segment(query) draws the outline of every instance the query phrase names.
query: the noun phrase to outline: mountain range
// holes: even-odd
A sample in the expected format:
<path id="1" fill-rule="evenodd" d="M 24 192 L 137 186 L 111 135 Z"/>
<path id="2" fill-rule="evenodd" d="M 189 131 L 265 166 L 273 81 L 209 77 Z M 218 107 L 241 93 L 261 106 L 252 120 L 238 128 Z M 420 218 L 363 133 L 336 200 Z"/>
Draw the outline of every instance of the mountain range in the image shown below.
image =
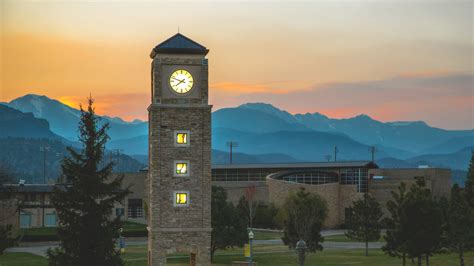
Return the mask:
<path id="1" fill-rule="evenodd" d="M 31 113 L 37 118 L 45 119 L 49 122 L 52 132 L 72 141 L 76 141 L 78 136 L 78 124 L 81 112 L 74 108 L 68 106 L 56 100 L 43 96 L 31 94 L 26 95 L 13 100 L 8 103 L 2 103 L 5 105 L 23 112 L 26 113 Z M 132 122 L 126 122 L 117 117 L 100 116 L 101 120 L 101 123 L 109 123 L 110 127 L 109 136 L 113 139 L 129 138 L 148 133 L 148 127 L 146 122 L 136 120 Z"/>
<path id="2" fill-rule="evenodd" d="M 474 142 L 474 130 L 449 130 L 432 127 L 422 121 L 380 122 L 366 115 L 360 115 L 345 119 L 333 119 L 319 113 L 293 114 L 264 103 L 247 103 L 237 107 L 220 109 L 212 113 L 212 133 L 213 163 L 225 163 L 228 159 L 227 141 L 239 142 L 234 154 L 234 163 L 255 162 L 320 161 L 334 158 L 334 147 L 337 146 L 337 160 L 367 160 L 371 158 L 370 147 L 375 147 L 375 159 L 378 164 L 393 167 L 415 167 L 419 164 L 451 168 L 455 170 L 466 170 Z M 64 143 L 75 143 L 77 139 L 77 127 L 80 115 L 80 111 L 45 96 L 30 94 L 0 105 L 0 138 L 13 137 L 46 138 L 60 140 Z M 148 123 L 138 120 L 128 122 L 116 117 L 101 116 L 101 122 L 110 124 L 108 149 L 118 149 L 127 154 L 142 158 L 148 153 Z"/>

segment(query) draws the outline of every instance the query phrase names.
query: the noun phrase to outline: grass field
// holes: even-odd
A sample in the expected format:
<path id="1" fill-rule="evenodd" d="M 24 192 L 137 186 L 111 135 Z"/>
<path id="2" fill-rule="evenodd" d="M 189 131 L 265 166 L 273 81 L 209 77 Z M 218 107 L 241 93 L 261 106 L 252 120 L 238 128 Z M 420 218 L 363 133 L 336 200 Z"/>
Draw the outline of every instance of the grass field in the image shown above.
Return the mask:
<path id="1" fill-rule="evenodd" d="M 375 266 L 384 265 L 401 265 L 401 260 L 387 256 L 380 250 L 370 250 L 368 257 L 364 257 L 364 250 L 327 250 L 314 254 L 309 254 L 305 265 L 316 265 L 320 266 L 333 265 L 346 265 L 350 264 Z M 284 246 L 262 246 L 255 246 L 254 258 L 258 265 L 297 265 L 295 253 Z M 8 253 L 0 257 L 0 266 L 28 266 L 32 265 L 39 266 L 47 265 L 47 260 L 41 257 L 25 253 Z M 135 246 L 126 249 L 126 253 L 123 257 L 127 265 L 134 266 L 146 266 L 146 246 Z M 213 265 L 228 265 L 233 261 L 240 261 L 244 260 L 242 248 L 237 248 L 224 251 L 218 251 L 215 257 Z M 457 254 L 443 254 L 432 257 L 430 261 L 432 266 L 444 266 L 459 265 Z M 188 257 L 177 254 L 168 258 L 168 263 L 175 265 L 187 265 Z M 466 266 L 474 265 L 474 252 L 470 252 L 466 254 Z M 412 265 L 409 261 L 407 265 Z"/>
<path id="2" fill-rule="evenodd" d="M 284 233 L 280 232 L 266 231 L 262 231 L 254 230 L 254 239 L 259 240 L 279 239 L 281 239 Z"/>
<path id="3" fill-rule="evenodd" d="M 37 228 L 32 228 L 22 229 L 20 230 L 21 234 L 28 235 L 32 235 L 39 236 L 37 235 L 46 236 L 55 235 L 58 228 L 54 227 L 39 227 Z M 144 224 L 137 223 L 126 221 L 125 221 L 123 226 L 124 232 L 130 232 L 145 231 L 146 233 L 146 225 Z"/>
<path id="4" fill-rule="evenodd" d="M 39 227 L 37 228 L 29 228 L 20 230 L 20 234 L 22 237 L 23 241 L 54 241 L 58 240 L 57 233 L 57 227 Z M 146 236 L 147 232 L 146 225 L 127 221 L 125 221 L 123 227 L 123 234 L 128 237 L 135 236 Z"/>
<path id="5" fill-rule="evenodd" d="M 328 236 L 324 237 L 324 241 L 331 242 L 361 242 L 356 240 L 351 239 L 344 235 L 334 235 L 332 236 Z M 373 241 L 376 242 L 383 242 L 385 241 L 383 237 L 382 237 L 377 241 Z"/>
<path id="6" fill-rule="evenodd" d="M 48 266 L 47 261 L 45 258 L 27 253 L 6 253 L 2 255 L 0 255 L 0 266 L 32 266 L 30 265 L 39 266 Z"/>

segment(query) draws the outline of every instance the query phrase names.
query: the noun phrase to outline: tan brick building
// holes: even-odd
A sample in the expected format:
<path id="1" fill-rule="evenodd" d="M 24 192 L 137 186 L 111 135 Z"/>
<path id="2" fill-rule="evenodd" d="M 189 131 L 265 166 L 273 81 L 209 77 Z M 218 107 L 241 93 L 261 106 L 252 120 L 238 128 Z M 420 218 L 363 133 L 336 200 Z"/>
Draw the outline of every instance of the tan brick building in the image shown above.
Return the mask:
<path id="1" fill-rule="evenodd" d="M 364 188 L 363 179 L 367 180 L 366 185 L 368 190 L 378 201 L 386 212 L 385 205 L 387 201 L 391 199 L 391 192 L 397 189 L 401 182 L 411 185 L 415 183 L 417 178 L 423 178 L 436 197 L 449 196 L 451 185 L 451 173 L 450 169 L 431 168 L 389 169 L 379 168 L 369 162 L 349 162 L 325 163 L 230 165 L 213 165 L 212 170 L 212 185 L 220 186 L 227 190 L 228 200 L 236 204 L 241 197 L 245 195 L 246 187 L 256 187 L 256 200 L 264 204 L 272 202 L 279 206 L 290 192 L 303 188 L 307 191 L 317 193 L 327 202 L 329 209 L 328 217 L 324 225 L 328 228 L 335 228 L 344 223 L 347 209 L 351 204 L 353 200 L 360 198 L 363 194 L 359 190 L 359 172 L 361 180 L 360 190 Z M 13 215 L 6 211 L 2 213 L 7 214 L 0 217 L 1 223 L 9 223 L 24 227 L 42 227 L 42 200 L 45 196 L 45 226 L 52 226 L 53 216 L 55 212 L 49 202 L 52 186 L 40 188 L 45 185 L 26 185 L 18 190 L 19 184 L 9 185 L 17 188 L 11 201 L 15 207 L 21 205 L 20 212 L 12 211 Z M 142 223 L 147 223 L 148 190 L 147 171 L 133 173 L 124 173 L 124 187 L 130 186 L 132 192 L 125 200 L 124 204 L 118 204 L 112 214 L 121 216 L 124 220 Z M 316 179 L 316 173 L 321 174 Z"/>

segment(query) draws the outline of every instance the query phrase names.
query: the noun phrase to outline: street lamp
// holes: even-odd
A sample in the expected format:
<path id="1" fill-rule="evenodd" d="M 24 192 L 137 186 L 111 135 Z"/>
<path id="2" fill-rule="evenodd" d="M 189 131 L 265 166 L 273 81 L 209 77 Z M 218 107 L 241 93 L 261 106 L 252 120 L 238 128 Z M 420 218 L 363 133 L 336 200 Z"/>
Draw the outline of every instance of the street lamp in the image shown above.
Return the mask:
<path id="1" fill-rule="evenodd" d="M 125 254 L 125 238 L 123 236 L 123 228 L 120 228 L 119 233 L 119 246 L 120 254 Z"/>
<path id="2" fill-rule="evenodd" d="M 249 266 L 252 266 L 253 265 L 252 250 L 252 244 L 254 236 L 254 234 L 250 228 L 250 230 L 248 234 L 250 247 L 250 249 Z"/>
<path id="3" fill-rule="evenodd" d="M 305 251 L 307 248 L 307 246 L 304 240 L 299 240 L 296 244 L 296 249 L 298 253 L 298 257 L 299 265 L 302 266 L 304 265 L 305 257 Z"/>

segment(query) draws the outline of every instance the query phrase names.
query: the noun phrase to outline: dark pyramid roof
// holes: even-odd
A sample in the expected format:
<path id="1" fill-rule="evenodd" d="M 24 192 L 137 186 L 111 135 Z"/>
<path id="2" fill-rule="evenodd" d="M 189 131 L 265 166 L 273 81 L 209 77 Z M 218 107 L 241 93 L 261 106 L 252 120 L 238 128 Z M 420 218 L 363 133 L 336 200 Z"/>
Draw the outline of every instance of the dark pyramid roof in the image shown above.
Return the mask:
<path id="1" fill-rule="evenodd" d="M 170 38 L 159 44 L 151 51 L 150 57 L 153 58 L 157 53 L 168 54 L 201 54 L 206 55 L 209 51 L 207 48 L 200 44 L 179 33 L 178 33 Z"/>

